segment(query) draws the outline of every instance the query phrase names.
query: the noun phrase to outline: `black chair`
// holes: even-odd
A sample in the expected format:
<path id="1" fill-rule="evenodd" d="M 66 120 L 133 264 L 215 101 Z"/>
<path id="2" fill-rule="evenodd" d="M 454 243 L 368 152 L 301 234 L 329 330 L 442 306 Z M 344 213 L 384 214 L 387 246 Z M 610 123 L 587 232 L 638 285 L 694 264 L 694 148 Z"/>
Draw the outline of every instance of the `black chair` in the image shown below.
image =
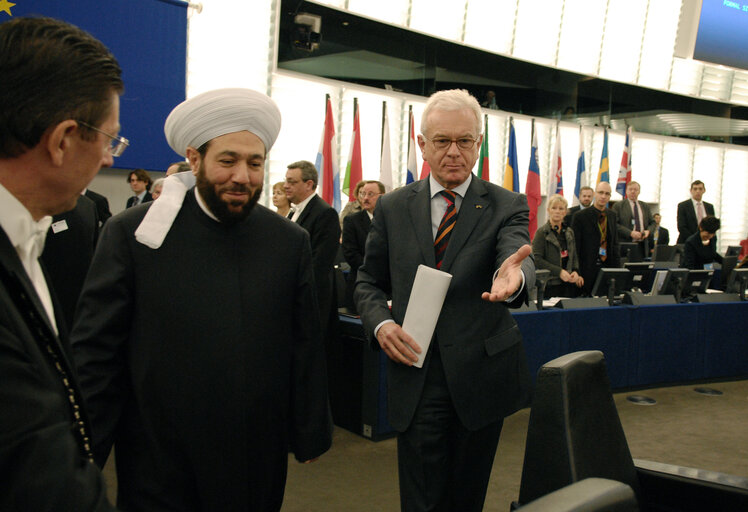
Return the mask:
<path id="1" fill-rule="evenodd" d="M 569 485 L 536 500 L 516 510 L 523 512 L 635 512 L 639 510 L 634 493 L 628 485 L 615 481 L 597 478 L 588 478 Z"/>
<path id="2" fill-rule="evenodd" d="M 748 478 L 730 476 L 714 472 L 632 459 L 612 395 L 603 354 L 597 350 L 568 354 L 547 363 L 539 370 L 529 422 L 524 463 L 518 505 L 523 505 L 580 480 L 593 477 L 611 479 L 627 484 L 633 489 L 641 509 L 647 511 L 748 510 Z"/>

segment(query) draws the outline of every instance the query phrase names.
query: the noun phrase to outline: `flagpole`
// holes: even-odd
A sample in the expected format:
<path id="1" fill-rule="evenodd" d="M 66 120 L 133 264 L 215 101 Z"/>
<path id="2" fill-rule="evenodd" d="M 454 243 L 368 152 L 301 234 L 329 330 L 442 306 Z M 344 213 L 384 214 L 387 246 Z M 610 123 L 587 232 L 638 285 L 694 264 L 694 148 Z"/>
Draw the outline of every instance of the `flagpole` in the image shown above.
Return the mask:
<path id="1" fill-rule="evenodd" d="M 382 114 L 381 130 L 381 134 L 380 139 L 381 139 L 380 148 L 380 156 L 384 146 L 384 131 L 385 127 L 386 109 L 386 101 L 383 101 Z"/>

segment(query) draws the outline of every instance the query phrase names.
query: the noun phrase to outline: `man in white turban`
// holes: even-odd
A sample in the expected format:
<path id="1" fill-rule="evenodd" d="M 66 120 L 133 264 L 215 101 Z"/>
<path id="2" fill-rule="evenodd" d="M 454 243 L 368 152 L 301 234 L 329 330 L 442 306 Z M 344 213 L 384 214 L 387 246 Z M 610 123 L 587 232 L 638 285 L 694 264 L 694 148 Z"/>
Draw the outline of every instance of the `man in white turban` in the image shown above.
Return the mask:
<path id="1" fill-rule="evenodd" d="M 197 182 L 193 188 L 186 172 L 167 177 L 159 200 L 132 208 L 110 219 L 103 231 L 79 304 L 72 340 L 83 392 L 91 411 L 96 462 L 102 466 L 115 445 L 118 480 L 118 504 L 127 511 L 279 511 L 283 499 L 289 447 L 299 462 L 314 460 L 331 445 L 331 425 L 327 399 L 325 359 L 313 282 L 309 236 L 303 229 L 259 205 L 266 157 L 280 130 L 280 114 L 274 102 L 265 95 L 245 89 L 227 89 L 208 92 L 183 102 L 172 111 L 165 123 L 166 138 L 174 151 L 188 158 Z"/>

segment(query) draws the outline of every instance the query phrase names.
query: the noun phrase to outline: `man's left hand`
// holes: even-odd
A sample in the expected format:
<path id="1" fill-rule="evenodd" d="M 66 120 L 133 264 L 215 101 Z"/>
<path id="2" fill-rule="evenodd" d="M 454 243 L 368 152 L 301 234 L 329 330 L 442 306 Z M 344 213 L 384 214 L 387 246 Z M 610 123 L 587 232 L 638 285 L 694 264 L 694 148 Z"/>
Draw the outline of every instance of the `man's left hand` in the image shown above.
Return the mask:
<path id="1" fill-rule="evenodd" d="M 509 257 L 502 263 L 497 276 L 494 280 L 490 292 L 484 292 L 481 297 L 485 300 L 492 302 L 501 302 L 512 296 L 519 288 L 522 284 L 522 278 L 521 267 L 523 260 L 531 254 L 532 250 L 531 246 L 526 244 L 519 248 L 519 250 Z"/>

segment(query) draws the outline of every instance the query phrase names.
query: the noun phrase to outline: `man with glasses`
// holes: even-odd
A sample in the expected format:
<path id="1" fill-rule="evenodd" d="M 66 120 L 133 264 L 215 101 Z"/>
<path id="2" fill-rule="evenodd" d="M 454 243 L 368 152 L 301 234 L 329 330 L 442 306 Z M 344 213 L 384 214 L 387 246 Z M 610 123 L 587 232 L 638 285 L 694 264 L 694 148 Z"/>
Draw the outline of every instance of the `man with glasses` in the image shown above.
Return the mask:
<path id="1" fill-rule="evenodd" d="M 144 169 L 135 169 L 128 174 L 128 182 L 134 195 L 127 199 L 126 209 L 153 200 L 150 190 L 152 183 L 150 176 Z"/>
<path id="2" fill-rule="evenodd" d="M 590 294 L 600 268 L 616 268 L 620 266 L 620 259 L 618 243 L 617 216 L 615 212 L 607 207 L 611 196 L 611 185 L 606 182 L 601 182 L 596 185 L 593 205 L 575 214 L 572 220 L 572 226 L 580 262 L 580 273 L 584 280 L 584 292 Z"/>
<path id="3" fill-rule="evenodd" d="M 96 39 L 72 25 L 48 18 L 15 18 L 0 24 L 0 219 L 0 412 L 0 510 L 79 512 L 113 510 L 106 500 L 102 475 L 93 463 L 91 427 L 71 358 L 64 320 L 39 260 L 52 216 L 73 209 L 81 194 L 101 167 L 112 167 L 114 155 L 121 154 L 119 131 L 119 97 L 123 90 L 120 67 L 112 54 Z"/>
<path id="4" fill-rule="evenodd" d="M 342 245 L 343 255 L 350 268 L 347 284 L 347 292 L 346 305 L 353 305 L 353 291 L 358 269 L 363 262 L 365 251 L 365 244 L 378 198 L 385 193 L 385 186 L 379 181 L 365 181 L 359 192 L 358 197 L 363 210 L 350 215 L 344 218 L 343 223 Z"/>
<path id="5" fill-rule="evenodd" d="M 482 139 L 482 112 L 477 100 L 464 90 L 439 91 L 429 98 L 423 114 L 418 144 L 432 171 L 429 177 L 380 197 L 368 237 L 363 265 L 359 269 L 354 295 L 366 332 L 375 348 L 380 348 L 388 355 L 388 408 L 390 424 L 398 431 L 398 466 L 401 506 L 404 511 L 448 510 L 481 511 L 504 418 L 528 403 L 529 377 L 520 333 L 507 308 L 521 305 L 535 281 L 528 228 L 529 208 L 525 197 L 481 180 L 472 174 Z M 443 270 L 453 276 L 422 368 L 412 366 L 423 349 L 401 327 L 419 264 Z"/>

